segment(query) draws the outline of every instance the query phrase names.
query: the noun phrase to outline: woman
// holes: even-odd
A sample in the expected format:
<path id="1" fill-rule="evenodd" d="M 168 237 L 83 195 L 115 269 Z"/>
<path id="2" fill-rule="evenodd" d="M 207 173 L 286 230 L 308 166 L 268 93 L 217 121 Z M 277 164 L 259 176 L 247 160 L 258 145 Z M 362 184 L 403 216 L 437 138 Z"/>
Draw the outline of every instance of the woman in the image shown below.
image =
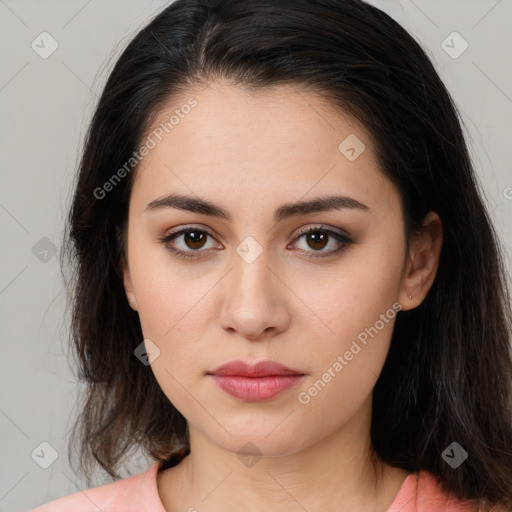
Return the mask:
<path id="1" fill-rule="evenodd" d="M 480 194 L 454 104 L 427 56 L 414 39 L 385 13 L 359 0 L 176 0 L 135 36 L 115 65 L 98 104 L 85 144 L 66 237 L 69 261 L 74 266 L 73 340 L 87 394 L 74 431 L 84 475 L 90 476 L 95 461 L 112 477 L 131 447 L 141 447 L 154 462 L 146 472 L 36 507 L 33 512 L 146 510 L 151 512 L 258 510 L 408 511 L 505 510 L 512 508 L 512 403 L 511 310 L 500 246 Z"/>

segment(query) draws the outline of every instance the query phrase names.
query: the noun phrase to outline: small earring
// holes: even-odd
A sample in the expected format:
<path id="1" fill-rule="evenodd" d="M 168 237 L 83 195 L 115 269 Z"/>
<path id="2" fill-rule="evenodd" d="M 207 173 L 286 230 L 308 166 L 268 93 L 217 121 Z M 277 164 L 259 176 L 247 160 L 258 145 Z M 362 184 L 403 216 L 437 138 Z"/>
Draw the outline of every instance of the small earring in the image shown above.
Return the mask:
<path id="1" fill-rule="evenodd" d="M 409 296 L 408 296 L 410 300 L 412 300 L 412 296 L 410 293 Z"/>

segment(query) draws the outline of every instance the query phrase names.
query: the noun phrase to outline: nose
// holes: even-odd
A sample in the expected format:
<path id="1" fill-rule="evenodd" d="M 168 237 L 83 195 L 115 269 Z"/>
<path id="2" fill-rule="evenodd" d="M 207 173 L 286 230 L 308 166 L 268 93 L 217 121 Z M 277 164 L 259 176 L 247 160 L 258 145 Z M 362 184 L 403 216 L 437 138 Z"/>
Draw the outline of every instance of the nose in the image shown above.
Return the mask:
<path id="1" fill-rule="evenodd" d="M 233 259 L 234 265 L 224 282 L 222 302 L 219 317 L 219 322 L 223 328 L 251 341 L 267 339 L 280 333 L 287 329 L 290 322 L 290 316 L 286 301 L 286 297 L 291 293 L 283 282 L 283 278 L 278 277 L 279 273 L 270 267 L 264 251 L 256 260 L 249 263 L 236 254 Z"/>

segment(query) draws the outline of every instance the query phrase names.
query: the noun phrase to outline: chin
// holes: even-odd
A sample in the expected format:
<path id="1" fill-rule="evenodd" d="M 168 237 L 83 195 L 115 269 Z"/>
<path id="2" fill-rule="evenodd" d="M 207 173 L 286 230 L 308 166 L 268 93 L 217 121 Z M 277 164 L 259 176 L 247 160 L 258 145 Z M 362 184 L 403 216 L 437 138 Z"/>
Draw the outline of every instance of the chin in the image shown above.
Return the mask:
<path id="1" fill-rule="evenodd" d="M 302 447 L 299 439 L 294 439 L 292 433 L 284 431 L 279 433 L 275 432 L 269 435 L 270 429 L 253 429 L 243 431 L 243 434 L 238 434 L 231 437 L 227 434 L 220 439 L 211 439 L 224 449 L 232 452 L 241 457 L 245 456 L 262 457 L 277 457 L 291 455 L 300 451 Z"/>

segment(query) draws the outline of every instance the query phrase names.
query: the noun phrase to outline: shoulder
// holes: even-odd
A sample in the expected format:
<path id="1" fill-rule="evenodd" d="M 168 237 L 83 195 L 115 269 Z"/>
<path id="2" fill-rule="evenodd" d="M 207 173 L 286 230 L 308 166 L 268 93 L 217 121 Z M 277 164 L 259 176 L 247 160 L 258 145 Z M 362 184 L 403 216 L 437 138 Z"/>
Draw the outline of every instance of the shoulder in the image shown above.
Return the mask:
<path id="1" fill-rule="evenodd" d="M 435 511 L 450 512 L 478 512 L 479 508 L 473 501 L 466 500 L 462 501 L 458 500 L 454 495 L 444 490 L 439 479 L 432 473 L 425 470 L 420 471 L 409 475 L 404 482 L 399 492 L 391 506 L 387 512 L 427 512 Z"/>
<path id="2" fill-rule="evenodd" d="M 157 472 L 160 464 L 155 463 L 145 472 L 101 486 L 71 494 L 57 499 L 30 510 L 29 512 L 99 512 L 128 512 L 132 510 L 141 512 L 148 510 L 152 512 L 166 512 L 160 500 L 157 488 Z"/>

